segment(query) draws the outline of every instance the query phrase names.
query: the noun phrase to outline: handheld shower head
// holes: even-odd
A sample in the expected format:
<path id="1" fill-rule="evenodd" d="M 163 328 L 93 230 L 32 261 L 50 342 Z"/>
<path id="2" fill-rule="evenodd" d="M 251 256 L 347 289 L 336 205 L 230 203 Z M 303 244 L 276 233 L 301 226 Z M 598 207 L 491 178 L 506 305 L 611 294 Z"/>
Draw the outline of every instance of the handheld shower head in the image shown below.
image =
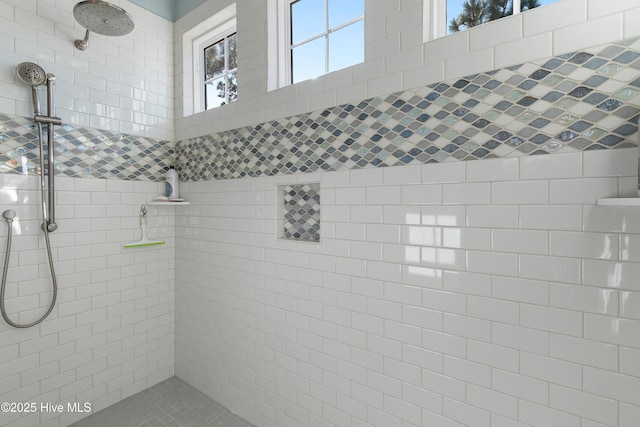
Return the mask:
<path id="1" fill-rule="evenodd" d="M 13 220 L 16 216 L 16 212 L 12 210 L 5 210 L 2 215 L 5 220 L 9 221 L 13 221 Z"/>
<path id="2" fill-rule="evenodd" d="M 43 68 L 38 65 L 34 63 L 28 62 L 24 62 L 19 64 L 16 68 L 16 74 L 20 81 L 25 84 L 33 87 L 43 85 L 47 82 L 47 76 Z"/>
<path id="3" fill-rule="evenodd" d="M 34 63 L 28 62 L 22 62 L 16 68 L 16 74 L 20 81 L 26 85 L 31 86 L 32 92 L 32 96 L 34 107 L 34 112 L 36 115 L 40 114 L 40 106 L 37 89 L 36 88 L 47 83 L 47 75 L 42 67 Z"/>
<path id="4" fill-rule="evenodd" d="M 86 29 L 85 39 L 75 41 L 75 47 L 81 50 L 85 50 L 88 46 L 88 40 L 89 32 L 93 32 L 101 35 L 110 36 L 122 36 L 131 32 L 134 28 L 134 23 L 132 17 L 123 9 L 111 3 L 100 0 L 86 0 L 78 3 L 74 6 L 73 13 L 76 21 Z"/>

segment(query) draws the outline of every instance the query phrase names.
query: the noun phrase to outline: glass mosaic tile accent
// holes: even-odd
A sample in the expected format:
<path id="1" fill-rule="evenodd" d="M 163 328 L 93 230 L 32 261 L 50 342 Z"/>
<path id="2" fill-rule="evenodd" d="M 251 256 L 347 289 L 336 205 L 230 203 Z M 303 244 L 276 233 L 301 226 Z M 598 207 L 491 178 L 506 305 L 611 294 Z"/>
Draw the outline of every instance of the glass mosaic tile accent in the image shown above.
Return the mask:
<path id="1" fill-rule="evenodd" d="M 637 130 L 637 118 L 640 112 L 638 97 L 640 93 L 640 41 L 635 39 L 469 76 L 454 81 L 442 82 L 423 87 L 273 121 L 180 141 L 176 145 L 178 171 L 183 180 L 209 180 L 387 166 L 545 154 L 631 147 L 636 145 L 632 136 Z"/>
<path id="2" fill-rule="evenodd" d="M 280 187 L 284 193 L 284 232 L 283 236 L 285 239 L 296 240 L 311 242 L 319 242 L 320 238 L 320 186 L 317 182 L 310 184 L 293 184 Z"/>
<path id="3" fill-rule="evenodd" d="M 58 174 L 74 177 L 113 178 L 128 180 L 164 181 L 165 170 L 174 163 L 174 142 L 100 130 L 66 125 L 54 127 L 55 153 L 54 165 Z M 30 118 L 0 114 L 0 173 L 36 174 L 40 166 L 37 127 Z M 44 137 L 46 142 L 46 127 L 44 127 Z"/>
<path id="4" fill-rule="evenodd" d="M 67 176 L 162 181 L 167 167 L 175 163 L 182 180 L 194 181 L 415 164 L 634 147 L 640 108 L 640 41 L 634 39 L 527 63 L 353 103 L 177 142 L 155 139 L 67 125 L 55 127 L 56 171 Z M 37 129 L 30 118 L 0 114 L 0 173 L 35 173 L 39 167 Z"/>

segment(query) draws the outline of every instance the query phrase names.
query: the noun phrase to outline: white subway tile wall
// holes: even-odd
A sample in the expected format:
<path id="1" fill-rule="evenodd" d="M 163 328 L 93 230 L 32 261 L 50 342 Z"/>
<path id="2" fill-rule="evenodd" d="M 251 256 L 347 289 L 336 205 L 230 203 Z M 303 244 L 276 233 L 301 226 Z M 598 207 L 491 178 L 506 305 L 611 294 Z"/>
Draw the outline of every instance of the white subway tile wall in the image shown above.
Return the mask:
<path id="1" fill-rule="evenodd" d="M 40 325 L 27 329 L 14 329 L 0 322 L 0 402 L 36 402 L 38 410 L 33 413 L 0 412 L 0 425 L 46 425 L 65 426 L 89 414 L 66 411 L 67 402 L 91 403 L 94 412 L 106 407 L 174 375 L 174 311 L 175 207 L 147 206 L 149 237 L 166 241 L 164 245 L 151 248 L 124 249 L 123 244 L 140 239 L 139 217 L 140 207 L 162 191 L 162 183 L 58 177 L 56 181 L 58 230 L 50 235 L 59 288 L 56 306 L 48 318 Z M 20 323 L 30 323 L 43 313 L 52 298 L 51 283 L 40 225 L 38 178 L 33 176 L 0 174 L 2 210 L 11 209 L 18 213 L 13 225 L 13 238 L 6 292 L 6 307 L 9 317 Z M 63 413 L 49 413 L 40 410 L 41 402 L 66 405 Z M 3 262 L 7 240 L 7 224 L 1 221 L 0 243 Z"/>
<path id="2" fill-rule="evenodd" d="M 258 426 L 312 425 L 322 416 L 322 425 L 525 426 L 633 426 L 640 401 L 640 369 L 636 360 L 640 352 L 638 265 L 621 246 L 638 239 L 638 229 L 627 231 L 625 224 L 637 223 L 640 218 L 634 208 L 598 207 L 575 190 L 609 178 L 588 171 L 587 164 L 607 164 L 622 156 L 635 156 L 635 149 L 622 149 L 615 152 L 577 153 L 559 156 L 572 168 L 548 179 L 531 172 L 531 158 L 509 159 L 509 166 L 494 172 L 477 166 L 491 161 L 385 168 L 382 172 L 370 169 L 322 173 L 321 188 L 337 196 L 322 198 L 324 231 L 316 256 L 301 258 L 296 246 L 277 243 L 275 229 L 256 214 L 274 197 L 278 177 L 186 183 L 183 190 L 192 203 L 177 220 L 176 279 L 176 373 Z M 616 184 L 602 192 L 589 192 L 590 197 L 619 195 Z M 622 161 L 618 176 L 634 176 L 634 167 Z M 607 221 L 588 227 L 593 212 Z M 434 187 L 441 188 L 442 198 L 432 198 Z M 547 197 L 546 188 L 556 188 L 552 201 Z M 232 200 L 227 196 L 231 190 L 241 193 Z"/>
<path id="3" fill-rule="evenodd" d="M 36 62 L 47 72 L 56 75 L 55 92 L 56 114 L 67 124 L 133 134 L 152 138 L 174 140 L 173 101 L 173 24 L 126 0 L 111 0 L 133 16 L 136 28 L 125 37 L 107 37 L 92 33 L 87 51 L 74 49 L 73 40 L 84 36 L 85 29 L 72 18 L 76 0 L 4 2 L 0 3 L 0 106 L 0 112 L 27 117 L 34 116 L 29 88 L 18 84 L 15 76 L 15 65 L 24 61 Z"/>
<path id="4" fill-rule="evenodd" d="M 149 207 L 149 233 L 168 242 L 159 248 L 123 250 L 122 244 L 139 239 L 138 213 L 141 205 L 163 191 L 161 183 L 149 182 L 66 178 L 59 167 L 56 185 L 59 230 L 51 235 L 55 265 L 59 283 L 58 301 L 51 315 L 39 326 L 24 330 L 10 329 L 3 321 L 0 327 L 0 402 L 29 402 L 42 403 L 91 402 L 94 412 L 174 375 L 174 364 L 174 210 Z M 0 1 L 0 112 L 10 116 L 33 117 L 29 87 L 18 84 L 14 66 L 23 61 L 35 62 L 56 76 L 55 95 L 56 113 L 65 124 L 84 129 L 90 127 L 152 139 L 173 141 L 173 24 L 125 0 L 111 0 L 133 15 L 136 28 L 126 37 L 107 37 L 92 33 L 88 50 L 81 52 L 73 47 L 73 39 L 82 38 L 85 31 L 73 18 L 74 0 L 54 1 Z M 0 180 L 2 210 L 13 209 L 17 212 L 8 281 L 6 306 L 11 317 L 21 322 L 32 320 L 44 311 L 51 298 L 51 285 L 40 227 L 38 178 L 1 173 Z M 0 425 L 65 426 L 87 414 L 45 413 L 38 408 L 36 413 L 0 413 Z M 6 226 L 0 223 L 0 252 L 5 256 Z M 79 160 L 68 152 L 58 151 L 57 162 Z M 113 151 L 113 155 L 123 162 L 130 147 L 122 147 L 126 153 Z M 83 134 L 85 142 L 100 134 L 96 132 Z M 144 161 L 144 153 L 132 157 L 134 162 Z M 79 145 L 84 141 L 79 138 L 72 140 Z M 12 166 L 3 164 L 3 173 Z M 70 148 L 58 143 L 59 150 Z"/>
<path id="5" fill-rule="evenodd" d="M 636 209 L 593 206 L 596 197 L 635 194 L 635 150 L 558 154 L 484 163 L 460 162 L 184 184 L 190 207 L 150 207 L 150 230 L 168 242 L 165 246 L 124 251 L 122 244 L 137 239 L 139 205 L 162 191 L 161 183 L 63 178 L 58 179 L 60 230 L 52 236 L 60 284 L 59 301 L 50 319 L 34 329 L 16 330 L 0 325 L 0 402 L 92 402 L 95 411 L 176 374 L 260 426 L 332 425 L 637 427 L 640 416 L 640 302 L 640 221 Z M 137 29 L 127 37 L 92 36 L 90 49 L 79 53 L 71 43 L 85 32 L 72 18 L 74 0 L 0 1 L 0 113 L 28 117 L 32 115 L 28 88 L 16 85 L 15 64 L 33 60 L 57 76 L 57 111 L 65 123 L 172 141 L 216 133 L 461 77 L 639 36 L 640 9 L 635 0 L 563 0 L 500 23 L 507 36 L 491 44 L 489 30 L 481 28 L 422 44 L 422 1 L 366 0 L 367 62 L 296 86 L 269 92 L 267 18 L 275 1 L 238 3 L 239 61 L 242 100 L 223 108 L 184 118 L 182 33 L 233 1 L 209 0 L 174 25 L 124 0 L 110 0 L 133 13 Z M 27 321 L 47 304 L 50 292 L 39 229 L 36 177 L 0 174 L 2 206 L 18 211 L 7 302 L 11 316 Z M 320 244 L 276 241 L 276 185 L 321 181 L 323 223 Z M 0 414 L 0 425 L 62 427 L 84 414 Z"/>

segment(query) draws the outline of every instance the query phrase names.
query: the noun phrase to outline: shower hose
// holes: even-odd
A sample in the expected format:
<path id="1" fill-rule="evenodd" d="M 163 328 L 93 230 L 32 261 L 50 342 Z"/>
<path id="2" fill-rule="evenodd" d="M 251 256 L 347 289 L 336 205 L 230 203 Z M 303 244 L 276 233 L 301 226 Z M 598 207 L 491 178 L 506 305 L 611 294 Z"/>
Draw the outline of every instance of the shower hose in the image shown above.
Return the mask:
<path id="1" fill-rule="evenodd" d="M 41 203 L 43 215 L 43 228 L 50 270 L 52 278 L 52 300 L 46 312 L 39 319 L 27 324 L 20 324 L 13 321 L 8 317 L 5 307 L 5 295 L 7 276 L 11 252 L 13 220 L 15 216 L 15 212 L 10 210 L 5 211 L 2 216 L 7 220 L 8 227 L 8 231 L 6 251 L 1 283 L 0 284 L 0 309 L 3 319 L 11 326 L 17 328 L 28 328 L 36 325 L 40 323 L 50 314 L 54 307 L 57 297 L 57 282 L 51 250 L 49 235 L 49 231 L 47 225 L 47 216 L 45 188 L 45 183 L 43 139 L 42 125 L 38 123 L 40 142 L 40 157 L 41 161 L 40 174 Z M 49 173 L 53 173 L 53 165 L 49 165 Z"/>

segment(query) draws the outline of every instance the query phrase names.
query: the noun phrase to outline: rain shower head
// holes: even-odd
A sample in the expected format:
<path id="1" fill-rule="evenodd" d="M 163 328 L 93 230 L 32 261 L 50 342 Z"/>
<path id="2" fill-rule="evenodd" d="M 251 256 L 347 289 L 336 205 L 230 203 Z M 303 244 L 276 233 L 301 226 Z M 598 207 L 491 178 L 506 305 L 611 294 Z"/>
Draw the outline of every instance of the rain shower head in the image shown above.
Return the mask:
<path id="1" fill-rule="evenodd" d="M 134 28 L 134 23 L 132 17 L 123 9 L 113 4 L 98 0 L 87 0 L 80 2 L 74 6 L 73 13 L 75 18 L 83 27 L 92 32 L 107 36 L 122 36 L 131 32 Z"/>
<path id="2" fill-rule="evenodd" d="M 47 76 L 43 68 L 38 65 L 34 63 L 28 62 L 24 62 L 19 64 L 16 68 L 16 74 L 20 81 L 25 84 L 33 87 L 42 85 L 46 84 L 47 80 Z"/>
<path id="3" fill-rule="evenodd" d="M 89 34 L 91 32 L 107 36 L 122 36 L 131 32 L 134 28 L 134 23 L 132 17 L 123 9 L 111 3 L 99 0 L 86 0 L 78 3 L 74 6 L 73 13 L 77 22 L 87 30 L 84 39 L 75 41 L 75 46 L 80 50 L 86 50 Z"/>

